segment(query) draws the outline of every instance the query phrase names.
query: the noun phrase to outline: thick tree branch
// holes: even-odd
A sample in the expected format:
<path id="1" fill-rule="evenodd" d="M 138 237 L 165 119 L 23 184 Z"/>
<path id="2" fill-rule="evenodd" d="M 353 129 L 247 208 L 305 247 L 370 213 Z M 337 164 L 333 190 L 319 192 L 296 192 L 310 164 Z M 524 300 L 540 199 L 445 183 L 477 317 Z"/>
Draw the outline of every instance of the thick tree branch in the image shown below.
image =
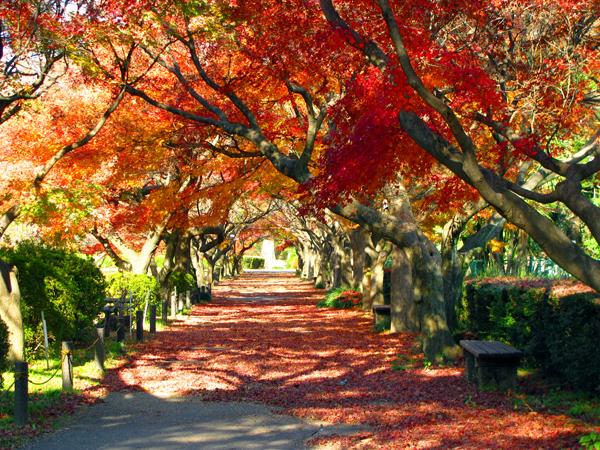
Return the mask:
<path id="1" fill-rule="evenodd" d="M 255 116 L 243 101 L 230 89 L 222 87 L 217 83 L 208 75 L 203 66 L 198 55 L 193 34 L 189 27 L 189 23 L 186 23 L 187 33 L 187 39 L 179 40 L 187 47 L 195 67 L 198 73 L 205 83 L 214 90 L 214 91 L 226 96 L 243 115 L 248 121 L 250 127 L 259 131 L 260 127 Z"/>
<path id="2" fill-rule="evenodd" d="M 476 149 L 471 139 L 467 134 L 455 113 L 443 100 L 439 98 L 426 88 L 423 82 L 416 72 L 409 57 L 397 23 L 392 11 L 387 0 L 378 0 L 379 5 L 384 19 L 388 27 L 391 38 L 397 55 L 404 73 L 407 77 L 409 84 L 425 102 L 441 115 L 449 127 L 458 144 L 464 153 L 466 158 L 475 159 Z"/>
<path id="3" fill-rule="evenodd" d="M 349 43 L 360 51 L 364 53 L 370 63 L 382 70 L 386 70 L 388 63 L 388 56 L 379 47 L 374 41 L 366 39 L 358 33 L 346 22 L 341 18 L 334 6 L 332 0 L 320 0 L 320 6 L 328 22 L 336 29 L 342 30 L 347 34 Z"/>
<path id="4" fill-rule="evenodd" d="M 131 269 L 131 264 L 124 259 L 119 256 L 114 250 L 109 239 L 106 238 L 99 233 L 97 229 L 94 229 L 90 232 L 103 247 L 106 253 L 114 262 L 116 266 L 122 270 L 126 270 L 127 271 Z"/>
<path id="5" fill-rule="evenodd" d="M 318 115 L 316 112 L 314 103 L 312 97 L 308 91 L 303 87 L 286 80 L 286 84 L 290 92 L 298 94 L 302 97 L 306 105 L 307 110 L 308 124 L 306 135 L 305 145 L 299 160 L 300 166 L 307 168 L 312 156 L 317 135 L 321 128 L 327 113 L 326 107 L 320 108 Z"/>

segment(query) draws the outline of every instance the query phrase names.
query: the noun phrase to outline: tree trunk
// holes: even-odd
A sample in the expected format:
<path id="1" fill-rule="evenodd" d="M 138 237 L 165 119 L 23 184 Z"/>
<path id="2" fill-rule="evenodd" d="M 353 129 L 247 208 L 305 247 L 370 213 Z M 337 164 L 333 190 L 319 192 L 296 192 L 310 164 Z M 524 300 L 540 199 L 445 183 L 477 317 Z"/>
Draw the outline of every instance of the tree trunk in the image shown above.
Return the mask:
<path id="1" fill-rule="evenodd" d="M 307 279 L 311 280 L 312 281 L 315 277 L 315 264 L 316 260 L 315 251 L 312 247 L 307 247 Z"/>
<path id="2" fill-rule="evenodd" d="M 393 245 L 392 255 L 391 284 L 390 300 L 391 308 L 391 332 L 420 332 L 422 327 L 421 320 L 421 308 L 422 302 L 416 300 L 414 296 L 415 281 L 413 275 L 413 253 L 412 249 L 401 249 Z"/>
<path id="3" fill-rule="evenodd" d="M 174 258 L 174 270 L 180 272 L 187 273 L 191 273 L 192 266 L 191 259 L 191 244 L 192 236 L 189 232 L 183 233 L 179 232 L 179 237 L 177 241 Z"/>
<path id="4" fill-rule="evenodd" d="M 164 240 L 166 245 L 165 257 L 162 269 L 160 271 L 158 279 L 161 285 L 161 288 L 168 291 L 168 281 L 170 276 L 175 269 L 175 258 L 176 250 L 180 236 L 179 230 L 174 230 L 173 232 L 166 235 Z"/>
<path id="5" fill-rule="evenodd" d="M 21 298 L 19 286 L 17 278 L 17 268 L 4 262 L 0 261 L 0 318 L 6 323 L 9 333 L 9 340 L 8 359 L 12 361 L 25 361 L 25 350 L 23 321 L 20 304 Z"/>
<path id="6" fill-rule="evenodd" d="M 201 288 L 199 287 L 205 286 L 204 281 L 204 276 L 203 255 L 199 252 L 197 242 L 196 240 L 193 240 L 191 244 L 190 255 L 192 266 L 194 270 L 195 275 L 196 287 Z"/>
<path id="7" fill-rule="evenodd" d="M 309 277 L 309 271 L 310 261 L 309 252 L 309 248 L 307 244 L 303 245 L 302 246 L 302 258 L 301 258 L 303 263 L 302 266 L 301 278 L 304 279 L 308 279 Z"/>
<path id="8" fill-rule="evenodd" d="M 446 359 L 455 359 L 460 352 L 453 340 L 447 324 L 446 315 L 443 280 L 441 270 L 441 256 L 435 245 L 423 235 L 419 246 L 414 249 L 413 262 L 414 278 L 415 282 L 413 291 L 415 302 L 421 302 L 421 330 L 424 335 L 423 350 L 427 359 L 433 362 L 440 362 Z"/>
<path id="9" fill-rule="evenodd" d="M 341 286 L 341 265 L 340 256 L 339 243 L 334 238 L 333 245 L 333 251 L 331 252 L 330 259 L 331 274 L 330 281 L 330 288 L 335 289 Z"/>
<path id="10" fill-rule="evenodd" d="M 0 240 L 10 225 L 20 214 L 20 209 L 21 211 L 20 205 L 14 205 L 11 207 L 0 216 Z"/>
<path id="11" fill-rule="evenodd" d="M 371 273 L 370 264 L 368 264 L 361 281 L 361 290 L 363 301 L 363 309 L 370 309 L 371 305 Z"/>
<path id="12" fill-rule="evenodd" d="M 131 272 L 134 274 L 147 274 L 151 261 L 153 254 L 147 254 L 141 253 L 131 261 Z"/>
<path id="13" fill-rule="evenodd" d="M 320 274 L 321 268 L 321 261 L 320 263 L 321 256 L 320 252 L 317 248 L 313 248 L 312 254 L 313 262 L 313 276 L 314 284 L 316 285 L 319 279 L 322 278 Z"/>
<path id="14" fill-rule="evenodd" d="M 212 287 L 214 283 L 215 265 L 216 262 L 211 259 L 207 259 L 208 263 L 209 263 L 207 269 L 205 273 L 205 279 L 207 283 L 207 286 Z"/>
<path id="15" fill-rule="evenodd" d="M 485 202 L 481 201 L 470 204 L 460 212 L 457 212 L 444 226 L 442 233 L 441 253 L 443 282 L 446 308 L 446 317 L 449 329 L 454 330 L 458 325 L 456 309 L 462 297 L 463 283 L 466 270 L 464 260 L 464 254 L 459 254 L 457 250 L 458 241 L 461 234 L 469 220 L 486 206 Z"/>
<path id="16" fill-rule="evenodd" d="M 370 284 L 368 291 L 370 296 L 363 298 L 363 308 L 370 311 L 373 304 L 384 304 L 384 264 L 387 257 L 386 245 L 385 241 L 381 240 L 374 246 L 367 246 L 366 249 L 371 260 L 371 273 L 369 278 Z"/>
<path id="17" fill-rule="evenodd" d="M 441 268 L 441 255 L 435 246 L 419 229 L 416 234 L 417 238 L 413 244 L 395 248 L 394 254 L 394 268 L 391 297 L 392 331 L 419 331 L 423 333 L 423 350 L 427 359 L 436 362 L 457 356 L 457 350 L 447 324 L 443 280 Z M 402 184 L 397 184 L 390 200 L 390 210 L 398 218 L 417 225 L 408 196 Z"/>
<path id="18" fill-rule="evenodd" d="M 363 282 L 366 256 L 365 252 L 366 242 L 368 232 L 361 228 L 351 232 L 349 235 L 352 249 L 352 287 L 362 292 L 364 286 Z"/>
<path id="19" fill-rule="evenodd" d="M 364 275 L 362 281 L 362 299 L 363 309 L 370 310 L 372 306 L 371 282 L 373 267 L 376 256 L 375 250 L 371 234 L 367 232 L 365 235 L 365 245 L 364 249 L 365 255 L 365 262 Z"/>
<path id="20" fill-rule="evenodd" d="M 342 286 L 353 286 L 353 278 L 354 280 L 352 257 L 350 248 L 346 248 L 346 244 L 348 241 L 344 238 L 340 240 L 340 281 Z"/>
<path id="21" fill-rule="evenodd" d="M 241 273 L 242 266 L 243 254 L 235 254 L 233 257 L 233 264 L 232 268 L 233 276 L 236 277 Z"/>
<path id="22" fill-rule="evenodd" d="M 325 245 L 322 245 L 322 249 L 317 251 L 317 259 L 316 263 L 318 264 L 318 269 L 315 280 L 315 286 L 322 288 L 324 288 L 326 284 L 327 266 L 327 256 L 324 252 Z"/>
<path id="23" fill-rule="evenodd" d="M 305 262 L 303 252 L 304 247 L 303 245 L 300 249 L 297 245 L 296 249 L 298 257 L 298 268 L 300 272 L 300 275 L 301 279 L 305 278 L 304 275 Z"/>
<path id="24" fill-rule="evenodd" d="M 461 300 L 465 273 L 465 269 L 462 256 L 458 254 L 456 247 L 456 242 L 445 242 L 443 237 L 442 246 L 442 271 L 445 300 L 446 317 L 449 329 L 454 331 L 458 324 L 456 309 Z"/>

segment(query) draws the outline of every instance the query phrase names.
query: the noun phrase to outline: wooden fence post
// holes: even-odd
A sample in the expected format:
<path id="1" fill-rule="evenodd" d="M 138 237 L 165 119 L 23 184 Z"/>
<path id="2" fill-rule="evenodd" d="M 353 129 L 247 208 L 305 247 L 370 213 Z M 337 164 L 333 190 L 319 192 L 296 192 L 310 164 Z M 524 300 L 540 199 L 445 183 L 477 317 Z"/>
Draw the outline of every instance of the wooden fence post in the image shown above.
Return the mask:
<path id="1" fill-rule="evenodd" d="M 104 335 L 105 328 L 96 328 L 97 332 L 98 338 L 95 344 L 95 362 L 99 370 L 104 374 L 105 368 L 104 364 L 105 362 L 105 352 L 104 341 L 105 333 Z"/>
<path id="2" fill-rule="evenodd" d="M 15 370 L 14 374 L 15 378 L 14 403 L 14 421 L 17 426 L 25 426 L 28 421 L 28 364 L 25 362 L 17 361 L 15 364 Z"/>
<path id="3" fill-rule="evenodd" d="M 164 300 L 163 302 L 162 300 L 161 311 L 161 318 L 163 325 L 166 325 L 168 320 L 168 301 Z"/>
<path id="4" fill-rule="evenodd" d="M 119 312 L 118 320 L 117 337 L 117 342 L 123 342 L 125 338 L 125 320 L 122 308 Z"/>
<path id="5" fill-rule="evenodd" d="M 73 371 L 72 348 L 72 341 L 63 341 L 61 349 L 62 363 L 62 390 L 69 390 L 73 389 Z"/>
<path id="6" fill-rule="evenodd" d="M 142 342 L 143 340 L 143 311 L 136 311 L 136 338 L 137 342 Z"/>
<path id="7" fill-rule="evenodd" d="M 152 333 L 156 333 L 156 319 L 157 309 L 156 305 L 150 305 L 150 313 L 149 320 L 150 318 L 149 332 Z"/>

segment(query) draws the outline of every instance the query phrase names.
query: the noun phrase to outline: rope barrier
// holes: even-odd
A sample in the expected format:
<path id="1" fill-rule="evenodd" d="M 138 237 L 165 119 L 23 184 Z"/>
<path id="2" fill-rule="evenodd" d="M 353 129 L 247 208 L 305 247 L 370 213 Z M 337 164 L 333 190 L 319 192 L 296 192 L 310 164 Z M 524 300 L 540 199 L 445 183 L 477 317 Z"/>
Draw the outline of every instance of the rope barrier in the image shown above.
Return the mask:
<path id="1" fill-rule="evenodd" d="M 54 373 L 44 382 L 35 382 L 28 380 L 30 384 L 37 385 L 42 385 L 46 384 L 52 380 L 62 368 L 62 364 L 68 356 L 73 354 L 73 351 L 63 351 L 61 360 L 60 364 L 56 369 Z M 91 345 L 83 349 L 77 349 L 78 351 L 82 351 L 84 352 L 91 349 L 96 343 L 100 341 L 100 338 L 97 338 Z"/>
<path id="2" fill-rule="evenodd" d="M 91 345 L 83 349 L 75 349 L 78 351 L 82 351 L 84 352 L 91 349 L 99 340 L 100 342 L 100 338 L 97 338 Z"/>
<path id="3" fill-rule="evenodd" d="M 29 379 L 28 378 L 28 383 L 39 386 L 44 385 L 50 382 L 58 373 L 62 368 L 62 364 L 68 356 L 73 354 L 73 351 L 63 351 L 61 360 L 59 365 L 51 376 L 46 380 L 42 382 L 35 382 Z M 15 385 L 17 379 L 22 379 L 27 377 L 28 373 L 15 373 L 15 379 L 8 388 L 2 389 L 0 391 L 5 393 L 9 392 L 11 388 Z M 101 339 L 99 336 L 94 342 L 87 347 L 82 349 L 77 349 L 77 351 L 81 351 L 85 352 L 89 350 L 97 344 Z M 125 328 L 122 323 L 118 324 L 117 331 L 119 331 L 123 328 Z"/>
<path id="4" fill-rule="evenodd" d="M 46 384 L 52 380 L 62 368 L 62 364 L 69 353 L 65 353 L 65 354 L 62 359 L 60 364 L 52 375 L 46 381 L 42 382 L 36 382 L 29 380 L 27 381 L 31 384 L 36 385 L 42 385 Z"/>
<path id="5" fill-rule="evenodd" d="M 4 389 L 2 389 L 2 392 L 7 393 L 8 393 L 15 384 L 16 383 L 16 379 L 15 379 L 8 388 Z"/>

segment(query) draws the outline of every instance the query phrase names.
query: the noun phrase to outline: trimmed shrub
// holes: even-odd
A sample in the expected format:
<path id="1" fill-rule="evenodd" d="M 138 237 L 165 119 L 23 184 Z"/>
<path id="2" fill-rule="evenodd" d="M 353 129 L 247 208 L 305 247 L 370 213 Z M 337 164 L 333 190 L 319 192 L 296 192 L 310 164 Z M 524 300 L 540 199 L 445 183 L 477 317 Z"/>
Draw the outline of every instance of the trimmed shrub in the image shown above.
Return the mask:
<path id="1" fill-rule="evenodd" d="M 467 315 L 469 323 L 469 329 L 479 335 L 489 339 L 507 342 L 521 349 L 529 345 L 532 338 L 532 327 L 536 327 L 542 305 L 548 301 L 547 289 L 537 288 L 526 289 L 513 286 L 500 284 L 473 283 L 467 286 Z"/>
<path id="2" fill-rule="evenodd" d="M 362 302 L 362 294 L 359 292 L 347 287 L 341 287 L 328 291 L 324 299 L 315 305 L 319 308 L 347 309 L 361 306 Z"/>
<path id="3" fill-rule="evenodd" d="M 4 387 L 3 386 L 3 380 L 2 373 L 6 370 L 7 366 L 7 358 L 9 343 L 9 336 L 8 329 L 4 321 L 0 319 L 0 388 Z"/>
<path id="4" fill-rule="evenodd" d="M 17 266 L 21 296 L 21 303 L 25 332 L 26 347 L 30 348 L 42 340 L 41 312 L 44 311 L 48 327 L 49 337 L 57 341 L 69 339 L 79 340 L 86 335 L 104 304 L 105 281 L 102 274 L 89 258 L 81 257 L 64 249 L 55 248 L 25 240 L 14 248 L 0 248 L 0 257 Z"/>
<path id="5" fill-rule="evenodd" d="M 600 301 L 592 300 L 589 295 L 581 294 L 567 297 L 558 300 L 554 299 L 546 313 L 542 328 L 538 334 L 544 338 L 539 345 L 537 359 L 543 369 L 547 372 L 553 374 L 566 381 L 574 387 L 582 388 L 600 393 L 600 347 L 597 340 L 600 335 Z"/>
<path id="6" fill-rule="evenodd" d="M 108 282 L 107 293 L 112 297 L 120 297 L 125 293 L 128 301 L 130 294 L 132 298 L 132 306 L 136 309 L 143 308 L 146 298 L 149 292 L 149 304 L 159 304 L 160 294 L 160 286 L 157 280 L 151 276 L 143 274 L 135 274 L 128 272 L 119 272 L 107 276 L 107 284 Z"/>
<path id="7" fill-rule="evenodd" d="M 519 285 L 502 282 L 479 281 L 467 284 L 466 295 L 464 301 L 464 327 L 478 338 L 503 341 L 524 351 L 526 356 L 526 364 L 539 368 L 546 374 L 574 387 L 591 391 L 600 391 L 600 348 L 597 344 L 597 338 L 600 334 L 600 301 L 591 293 L 576 294 L 562 297 L 558 294 L 552 292 L 552 282 L 538 283 L 528 286 L 524 282 Z"/>
<path id="8" fill-rule="evenodd" d="M 264 269 L 265 265 L 265 263 L 264 258 L 260 257 L 244 256 L 242 262 L 242 268 L 245 269 Z"/>

